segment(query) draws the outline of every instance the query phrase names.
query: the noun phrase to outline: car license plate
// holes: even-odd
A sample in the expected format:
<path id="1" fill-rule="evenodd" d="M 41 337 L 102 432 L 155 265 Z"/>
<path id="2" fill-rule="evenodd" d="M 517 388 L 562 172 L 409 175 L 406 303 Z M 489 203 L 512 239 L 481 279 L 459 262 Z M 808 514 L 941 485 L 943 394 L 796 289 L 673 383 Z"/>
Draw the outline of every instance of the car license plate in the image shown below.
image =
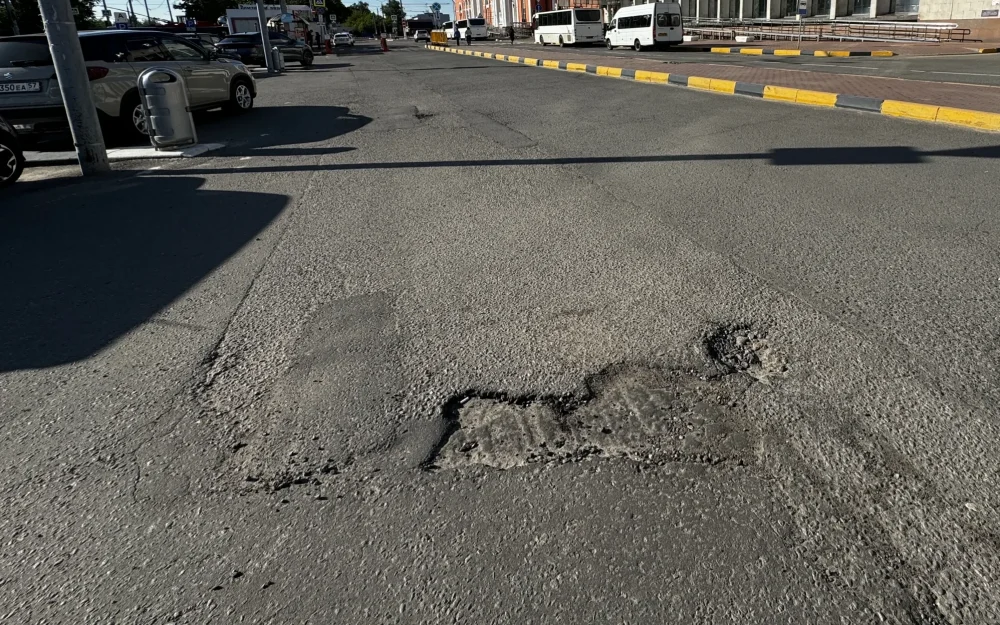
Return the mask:
<path id="1" fill-rule="evenodd" d="M 0 83 L 0 93 L 20 93 L 41 92 L 41 83 L 36 81 L 37 82 L 24 82 Z"/>

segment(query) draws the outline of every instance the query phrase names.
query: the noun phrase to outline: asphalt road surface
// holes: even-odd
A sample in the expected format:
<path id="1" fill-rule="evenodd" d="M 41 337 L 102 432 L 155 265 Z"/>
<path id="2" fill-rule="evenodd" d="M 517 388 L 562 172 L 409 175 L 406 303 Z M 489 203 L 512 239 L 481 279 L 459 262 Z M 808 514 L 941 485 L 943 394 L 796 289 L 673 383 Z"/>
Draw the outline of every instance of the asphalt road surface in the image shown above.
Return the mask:
<path id="1" fill-rule="evenodd" d="M 812 56 L 788 57 L 767 55 L 755 56 L 713 53 L 680 48 L 659 51 L 650 49 L 639 52 L 620 47 L 608 52 L 603 46 L 581 46 L 571 48 L 574 52 L 589 54 L 606 59 L 639 59 L 663 62 L 668 65 L 672 63 L 703 63 L 801 71 L 805 71 L 906 79 L 924 81 L 1000 86 L 1000 58 L 990 54 L 977 54 L 922 56 L 819 58 Z M 544 56 L 542 50 L 551 48 L 520 40 L 514 47 L 534 56 Z M 741 45 L 722 42 L 719 47 L 742 47 Z M 878 49 L 879 43 L 873 43 L 870 48 Z M 509 46 L 502 42 L 486 44 Z M 754 47 L 749 43 L 743 47 Z M 794 42 L 787 47 L 794 48 Z M 473 48 L 482 44 L 474 43 Z"/>
<path id="2" fill-rule="evenodd" d="M 0 620 L 12 623 L 975 623 L 1000 623 L 998 368 L 997 136 L 946 127 L 605 79 L 412 49 L 320 59 L 314 69 L 261 80 L 257 110 L 242 118 L 207 117 L 199 135 L 229 144 L 212 158 L 128 165 L 108 180 L 26 183 L 2 200 L 0 321 L 0 494 Z"/>

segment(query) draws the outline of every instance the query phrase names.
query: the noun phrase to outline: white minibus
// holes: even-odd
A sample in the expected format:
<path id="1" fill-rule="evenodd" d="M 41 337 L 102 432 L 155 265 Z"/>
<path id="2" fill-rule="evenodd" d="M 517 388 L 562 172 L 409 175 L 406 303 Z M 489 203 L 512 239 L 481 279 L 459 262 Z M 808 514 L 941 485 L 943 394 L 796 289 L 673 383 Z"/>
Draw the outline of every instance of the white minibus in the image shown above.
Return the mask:
<path id="1" fill-rule="evenodd" d="M 537 13 L 534 17 L 534 35 L 535 43 L 544 45 L 555 44 L 562 46 L 577 44 L 598 44 L 602 42 L 603 26 L 600 9 L 576 8 L 570 9 Z"/>
<path id="2" fill-rule="evenodd" d="M 681 8 L 678 3 L 653 2 L 652 3 L 623 7 L 616 12 L 605 35 L 605 42 L 608 49 L 612 49 L 617 46 L 629 46 L 638 51 L 645 47 L 668 47 L 683 41 L 683 32 Z"/>

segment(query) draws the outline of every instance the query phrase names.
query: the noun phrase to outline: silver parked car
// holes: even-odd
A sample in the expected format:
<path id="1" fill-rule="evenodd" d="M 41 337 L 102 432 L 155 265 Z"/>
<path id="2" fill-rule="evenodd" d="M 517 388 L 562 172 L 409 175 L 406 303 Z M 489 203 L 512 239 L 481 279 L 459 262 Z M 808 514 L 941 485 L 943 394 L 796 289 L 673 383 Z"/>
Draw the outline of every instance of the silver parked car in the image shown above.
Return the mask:
<path id="1" fill-rule="evenodd" d="M 105 132 L 114 131 L 136 138 L 147 133 L 136 84 L 138 74 L 150 67 L 168 67 L 184 75 L 192 110 L 224 107 L 237 113 L 251 110 L 256 93 L 256 84 L 251 72 L 240 61 L 219 57 L 215 52 L 171 34 L 148 31 L 82 31 L 79 36 L 98 114 Z M 0 114 L 15 128 L 22 139 L 31 140 L 51 133 L 62 134 L 68 131 L 68 124 L 45 35 L 24 35 L 0 38 Z"/>

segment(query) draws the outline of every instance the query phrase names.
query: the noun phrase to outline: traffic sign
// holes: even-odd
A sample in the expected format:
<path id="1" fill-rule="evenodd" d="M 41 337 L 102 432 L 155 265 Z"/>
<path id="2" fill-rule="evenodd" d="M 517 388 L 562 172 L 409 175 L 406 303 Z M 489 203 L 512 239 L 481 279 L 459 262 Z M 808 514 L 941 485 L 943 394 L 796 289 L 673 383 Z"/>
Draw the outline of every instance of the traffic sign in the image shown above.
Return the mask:
<path id="1" fill-rule="evenodd" d="M 120 22 L 116 22 L 115 24 L 115 28 L 120 30 L 124 30 L 129 28 L 127 23 Z"/>
<path id="2" fill-rule="evenodd" d="M 125 12 L 119 11 L 114 12 L 115 24 L 121 23 L 127 25 L 129 21 L 128 14 Z"/>
<path id="3" fill-rule="evenodd" d="M 808 0 L 798 0 L 798 15 L 802 16 L 806 16 L 808 12 Z"/>
<path id="4" fill-rule="evenodd" d="M 112 16 L 112 12 L 108 9 L 104 9 L 102 12 L 102 17 L 109 18 Z"/>

